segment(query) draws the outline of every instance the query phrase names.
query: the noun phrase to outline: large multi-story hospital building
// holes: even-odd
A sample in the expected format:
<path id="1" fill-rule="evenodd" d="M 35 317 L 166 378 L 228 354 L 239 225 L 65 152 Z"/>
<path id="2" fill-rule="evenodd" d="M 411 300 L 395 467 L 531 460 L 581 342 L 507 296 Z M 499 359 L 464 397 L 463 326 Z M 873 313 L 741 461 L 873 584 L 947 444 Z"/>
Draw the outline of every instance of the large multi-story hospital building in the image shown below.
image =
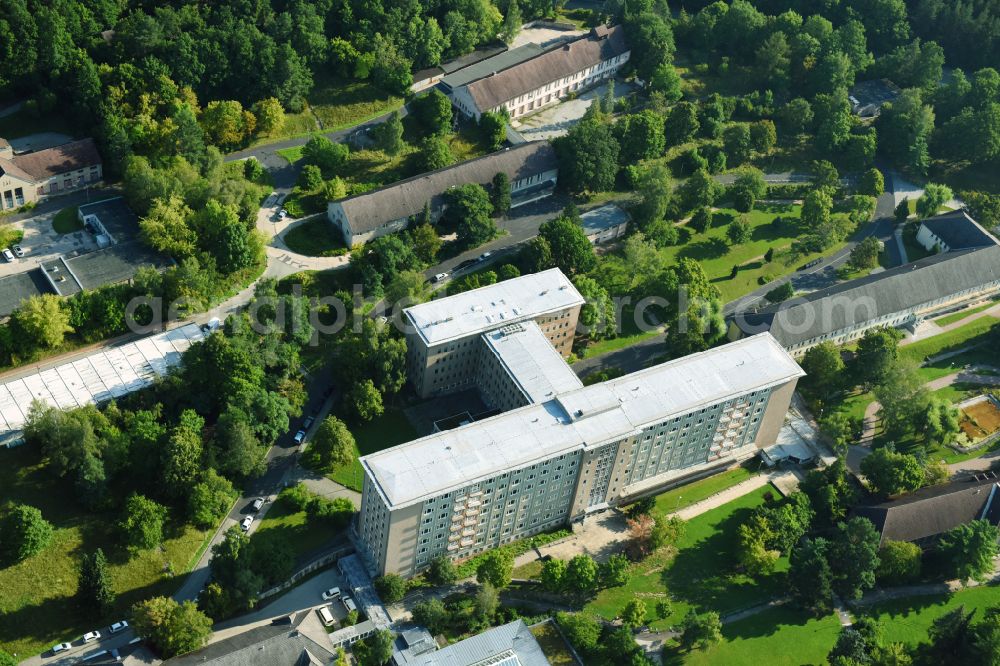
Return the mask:
<path id="1" fill-rule="evenodd" d="M 361 511 L 355 526 L 360 547 L 373 572 L 413 575 L 442 553 L 457 560 L 562 525 L 655 491 L 669 483 L 744 459 L 775 440 L 802 369 L 767 332 L 585 388 L 558 353 L 565 318 L 552 315 L 570 310 L 574 323 L 580 308 L 579 295 L 557 268 L 433 302 L 433 316 L 425 320 L 427 304 L 409 310 L 410 322 L 431 323 L 496 306 L 499 292 L 519 316 L 490 317 L 492 326 L 469 323 L 446 335 L 462 370 L 448 386 L 478 388 L 487 405 L 508 412 L 434 434 L 361 458 L 365 474 Z M 420 388 L 428 379 L 427 349 L 441 344 L 420 334 L 419 327 L 408 338 L 411 356 L 410 376 Z M 560 302 L 530 309 L 528 304 L 544 291 L 564 293 Z"/>

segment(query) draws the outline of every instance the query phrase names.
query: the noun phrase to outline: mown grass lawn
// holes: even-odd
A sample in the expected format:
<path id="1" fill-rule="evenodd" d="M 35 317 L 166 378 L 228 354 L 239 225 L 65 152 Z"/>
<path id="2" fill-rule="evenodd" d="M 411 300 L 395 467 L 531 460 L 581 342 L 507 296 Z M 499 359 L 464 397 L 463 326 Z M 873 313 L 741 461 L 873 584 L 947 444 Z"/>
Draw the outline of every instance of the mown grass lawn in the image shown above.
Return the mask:
<path id="1" fill-rule="evenodd" d="M 825 658 L 835 643 L 840 630 L 839 620 L 833 614 L 820 618 L 811 618 L 798 609 L 778 607 L 723 626 L 723 641 L 704 650 L 697 650 L 687 653 L 669 654 L 663 662 L 668 665 L 681 664 L 688 666 L 715 666 L 721 664 L 729 666 L 795 666 L 826 663 Z"/>
<path id="2" fill-rule="evenodd" d="M 350 427 L 356 441 L 357 454 L 351 464 L 338 468 L 327 474 L 328 478 L 347 487 L 361 492 L 364 473 L 357 456 L 370 454 L 415 439 L 417 434 L 401 409 L 389 407 L 383 415 L 366 424 Z"/>
<path id="3" fill-rule="evenodd" d="M 331 76 L 317 77 L 315 86 L 308 99 L 312 110 L 322 123 L 324 132 L 334 131 L 364 122 L 401 107 L 405 103 L 403 99 L 385 92 L 365 81 L 347 81 Z"/>
<path id="4" fill-rule="evenodd" d="M 917 596 L 889 601 L 873 606 L 866 613 L 882 621 L 885 627 L 885 637 L 887 641 L 907 643 L 914 646 L 927 640 L 927 631 L 935 620 L 960 605 L 964 606 L 967 611 L 977 609 L 975 619 L 980 620 L 986 608 L 1000 603 L 1000 587 L 990 585 L 971 588 L 957 592 L 951 595 L 937 595 Z"/>
<path id="5" fill-rule="evenodd" d="M 802 207 L 796 204 L 762 204 L 746 215 L 752 228 L 752 239 L 748 242 L 731 247 L 726 237 L 727 226 L 741 214 L 731 209 L 720 209 L 715 212 L 712 228 L 704 234 L 694 233 L 686 243 L 663 248 L 660 252 L 668 266 L 683 258 L 695 259 L 699 262 L 709 278 L 721 292 L 723 302 L 734 300 L 759 288 L 760 277 L 771 281 L 794 272 L 801 264 L 837 251 L 843 244 L 839 244 L 820 253 L 794 257 L 790 253 L 791 243 L 802 235 L 797 221 Z M 776 252 L 771 263 L 763 259 L 770 248 Z M 740 266 L 735 278 L 730 278 L 733 266 Z M 685 226 L 681 233 L 692 233 Z"/>
<path id="6" fill-rule="evenodd" d="M 991 300 L 976 307 L 962 310 L 949 315 L 933 319 L 934 322 L 940 326 L 946 326 L 962 320 L 970 316 L 983 311 L 997 305 L 997 301 Z"/>
<path id="7" fill-rule="evenodd" d="M 336 535 L 335 531 L 322 525 L 309 524 L 306 511 L 298 510 L 283 499 L 279 498 L 262 519 L 251 539 L 263 541 L 271 539 L 291 544 L 297 560 L 327 545 Z"/>
<path id="8" fill-rule="evenodd" d="M 733 469 L 672 489 L 657 496 L 654 511 L 658 514 L 669 514 L 701 501 L 753 477 L 757 473 L 746 467 L 740 466 Z"/>
<path id="9" fill-rule="evenodd" d="M 754 508 L 765 502 L 765 494 L 781 497 L 776 488 L 768 485 L 694 518 L 687 522 L 684 534 L 676 546 L 676 550 L 665 548 L 633 566 L 630 580 L 625 586 L 603 590 L 584 608 L 608 619 L 617 617 L 628 601 L 634 597 L 643 598 L 651 615 L 657 601 L 668 596 L 672 599 L 672 614 L 665 619 L 652 622 L 652 626 L 661 629 L 678 624 L 689 609 L 712 610 L 725 614 L 749 607 L 783 595 L 784 573 L 789 565 L 786 557 L 779 559 L 774 573 L 758 581 L 734 571 L 737 527 L 746 520 Z"/>
<path id="10" fill-rule="evenodd" d="M 0 449 L 0 487 L 4 500 L 37 506 L 56 529 L 52 542 L 41 554 L 0 571 L 0 650 L 25 656 L 35 654 L 57 642 L 78 638 L 83 633 L 122 618 L 133 604 L 151 596 L 172 594 L 182 583 L 184 574 L 209 534 L 187 526 L 170 526 L 161 548 L 144 552 L 129 559 L 120 546 L 116 514 L 88 514 L 81 508 L 69 485 L 51 476 L 36 450 L 28 445 L 11 450 Z M 118 598 L 115 610 L 106 617 L 95 617 L 79 607 L 73 598 L 77 590 L 79 557 L 99 547 L 104 550 L 109 559 L 112 582 Z"/>
<path id="11" fill-rule="evenodd" d="M 922 363 L 929 358 L 936 356 L 944 352 L 956 350 L 963 347 L 980 344 L 986 341 L 988 335 L 995 327 L 1000 326 L 1000 320 L 993 317 L 982 317 L 967 324 L 946 332 L 939 334 L 900 348 L 900 356 L 918 363 Z M 946 363 L 955 359 L 946 359 Z"/>
<path id="12" fill-rule="evenodd" d="M 327 218 L 323 217 L 301 223 L 287 231 L 283 237 L 284 243 L 294 252 L 308 256 L 328 257 L 344 253 L 347 249 L 341 236 Z"/>
<path id="13" fill-rule="evenodd" d="M 77 210 L 78 212 L 78 206 L 74 206 L 61 209 L 52 219 L 53 228 L 57 233 L 62 234 L 70 233 L 81 230 L 85 227 L 79 220 Z"/>

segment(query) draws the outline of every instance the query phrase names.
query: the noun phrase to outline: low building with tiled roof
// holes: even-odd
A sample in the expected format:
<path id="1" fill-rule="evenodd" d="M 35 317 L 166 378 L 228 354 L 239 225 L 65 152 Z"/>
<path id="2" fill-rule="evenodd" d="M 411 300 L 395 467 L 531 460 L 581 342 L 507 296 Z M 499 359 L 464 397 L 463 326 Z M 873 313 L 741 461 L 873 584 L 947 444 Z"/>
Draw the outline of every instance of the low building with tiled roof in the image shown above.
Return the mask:
<path id="1" fill-rule="evenodd" d="M 504 65 L 486 73 L 493 58 L 476 65 L 486 75 L 454 88 L 450 96 L 455 106 L 466 115 L 478 119 L 483 112 L 506 109 L 511 118 L 516 118 L 558 101 L 572 92 L 584 89 L 614 76 L 629 58 L 631 52 L 622 26 L 609 27 L 601 25 L 575 40 L 560 44 L 533 57 L 509 66 L 504 59 L 510 57 L 506 53 L 496 57 L 497 62 Z"/>
<path id="2" fill-rule="evenodd" d="M 15 154 L 9 142 L 0 138 L 0 211 L 14 209 L 29 203 L 35 202 L 46 196 L 76 189 L 101 181 L 103 176 L 101 158 L 94 140 L 87 138 L 51 148 L 27 153 Z"/>
<path id="3" fill-rule="evenodd" d="M 963 481 L 925 488 L 899 499 L 869 506 L 854 507 L 851 515 L 865 517 L 871 521 L 880 535 L 881 544 L 890 541 L 905 541 L 928 547 L 944 533 L 960 525 L 976 520 L 985 520 L 994 525 L 1000 525 L 1000 483 L 994 474 L 985 474 L 986 478 Z"/>
<path id="4" fill-rule="evenodd" d="M 450 188 L 472 183 L 488 187 L 497 173 L 505 173 L 511 181 L 512 208 L 548 196 L 555 188 L 558 172 L 558 163 L 553 148 L 547 141 L 527 143 L 400 181 L 381 188 L 329 203 L 327 212 L 329 221 L 337 227 L 349 247 L 367 242 L 377 237 L 401 230 L 429 204 L 433 220 L 441 216 L 445 207 L 445 195 Z"/>

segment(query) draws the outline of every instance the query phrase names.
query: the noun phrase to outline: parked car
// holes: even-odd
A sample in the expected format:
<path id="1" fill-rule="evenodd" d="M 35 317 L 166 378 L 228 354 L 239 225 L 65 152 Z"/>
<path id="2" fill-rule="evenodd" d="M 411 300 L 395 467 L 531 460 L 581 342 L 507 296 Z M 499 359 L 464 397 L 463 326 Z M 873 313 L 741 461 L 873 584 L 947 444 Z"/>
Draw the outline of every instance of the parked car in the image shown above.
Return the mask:
<path id="1" fill-rule="evenodd" d="M 307 432 L 303 429 L 301 429 L 296 432 L 293 439 L 296 444 L 302 444 L 304 440 Z"/>
<path id="2" fill-rule="evenodd" d="M 281 209 L 278 214 L 278 216 L 279 220 L 283 220 L 287 218 L 288 217 L 288 213 L 286 209 Z"/>
<path id="3" fill-rule="evenodd" d="M 263 506 L 265 502 L 265 498 L 259 497 L 253 501 L 252 506 L 252 511 L 256 512 L 260 511 Z"/>
<path id="4" fill-rule="evenodd" d="M 109 633 L 114 634 L 118 633 L 128 628 L 128 623 L 124 620 L 112 624 L 109 628 Z"/>
<path id="5" fill-rule="evenodd" d="M 478 259 L 480 261 L 484 261 L 493 255 L 492 251 L 488 251 L 483 253 L 482 253 Z"/>
<path id="6" fill-rule="evenodd" d="M 348 612 L 352 612 L 358 610 L 353 600 L 349 596 L 345 596 L 342 598 L 342 602 L 345 608 Z"/>
<path id="7" fill-rule="evenodd" d="M 449 273 L 444 272 L 435 275 L 431 278 L 431 282 L 434 283 L 441 282 L 449 276 Z"/>
<path id="8" fill-rule="evenodd" d="M 321 596 L 324 601 L 335 599 L 341 595 L 340 587 L 333 587 L 323 592 Z"/>
<path id="9" fill-rule="evenodd" d="M 317 612 L 323 625 L 328 627 L 334 625 L 336 621 L 333 615 L 329 606 L 323 606 L 319 608 L 318 607 Z"/>
<path id="10" fill-rule="evenodd" d="M 211 319 L 207 322 L 201 326 L 202 331 L 206 333 L 210 333 L 215 331 L 220 328 L 222 323 L 220 319 L 216 317 Z"/>
<path id="11" fill-rule="evenodd" d="M 84 643 L 89 643 L 100 639 L 101 635 L 100 632 L 95 630 L 84 634 L 82 638 Z"/>
<path id="12" fill-rule="evenodd" d="M 478 259 L 469 259 L 462 262 L 456 266 L 455 271 L 459 271 L 472 266 L 477 263 Z"/>
<path id="13" fill-rule="evenodd" d="M 73 646 L 69 643 L 65 642 L 54 645 L 51 649 L 52 653 L 55 654 L 68 650 Z"/>
<path id="14" fill-rule="evenodd" d="M 247 516 L 243 518 L 240 524 L 241 529 L 245 532 L 248 532 L 254 520 L 254 516 Z"/>
<path id="15" fill-rule="evenodd" d="M 308 430 L 315 421 L 315 417 L 311 415 L 305 418 L 302 425 L 302 429 Z"/>
<path id="16" fill-rule="evenodd" d="M 799 270 L 805 270 L 813 267 L 820 264 L 822 260 L 820 259 L 815 259 L 803 265 Z"/>
<path id="17" fill-rule="evenodd" d="M 2 251 L 2 255 L 4 259 L 8 262 L 12 262 L 16 259 L 13 254 L 9 248 L 4 248 Z"/>
<path id="18" fill-rule="evenodd" d="M 18 244 L 14 244 L 11 249 L 14 255 L 19 258 L 23 257 L 25 255 L 25 251 Z"/>

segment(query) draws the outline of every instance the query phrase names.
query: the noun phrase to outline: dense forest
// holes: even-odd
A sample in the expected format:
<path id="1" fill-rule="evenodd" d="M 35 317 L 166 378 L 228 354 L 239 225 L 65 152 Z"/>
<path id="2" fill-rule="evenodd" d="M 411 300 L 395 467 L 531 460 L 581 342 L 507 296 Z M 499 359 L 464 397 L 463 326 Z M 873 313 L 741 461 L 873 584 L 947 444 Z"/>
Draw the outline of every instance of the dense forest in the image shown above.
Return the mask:
<path id="1" fill-rule="evenodd" d="M 506 2 L 499 8 L 486 0 L 447 0 L 443 2 L 363 2 L 356 0 L 251 0 L 217 3 L 86 0 L 1 0 L 0 5 L 0 98 L 28 97 L 33 108 L 43 113 L 62 107 L 58 100 L 66 100 L 77 128 L 98 135 L 111 173 L 119 173 L 126 155 L 135 152 L 152 157 L 176 155 L 198 129 L 191 124 L 210 101 L 228 100 L 249 108 L 262 100 L 276 99 L 288 111 L 301 111 L 317 73 L 332 72 L 359 79 L 368 79 L 385 90 L 402 93 L 409 89 L 412 71 L 467 52 L 505 31 L 504 14 L 517 26 L 521 18 L 551 11 L 551 2 Z M 225 147 L 233 126 L 245 125 L 247 118 L 231 106 L 217 110 L 223 128 L 203 138 Z"/>

